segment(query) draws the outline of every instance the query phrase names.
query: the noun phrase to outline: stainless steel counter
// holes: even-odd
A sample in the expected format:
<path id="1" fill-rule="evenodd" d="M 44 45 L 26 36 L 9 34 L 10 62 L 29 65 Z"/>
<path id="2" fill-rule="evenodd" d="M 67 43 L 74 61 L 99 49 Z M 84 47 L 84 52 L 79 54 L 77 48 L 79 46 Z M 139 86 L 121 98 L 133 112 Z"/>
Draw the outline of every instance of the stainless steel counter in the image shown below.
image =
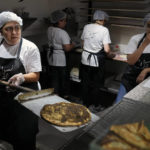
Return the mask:
<path id="1" fill-rule="evenodd" d="M 149 116 L 150 112 L 150 89 L 146 84 L 150 79 L 150 78 L 148 78 L 124 96 L 123 100 L 119 102 L 119 103 L 112 106 L 97 114 L 99 117 L 98 121 L 95 122 L 87 126 L 84 126 L 80 128 L 67 132 L 63 132 L 59 130 L 54 126 L 50 124 L 43 120 L 39 117 L 39 133 L 37 136 L 37 143 L 38 147 L 42 150 L 77 150 L 75 149 L 82 150 L 88 150 L 88 147 L 92 140 L 98 136 L 102 136 L 108 132 L 110 126 L 114 124 L 132 123 L 133 122 L 144 120 L 146 124 L 150 124 L 150 120 Z M 35 100 L 32 104 L 32 102 L 27 102 L 27 103 L 23 105 L 35 112 L 35 114 L 39 115 L 39 113 L 36 108 L 35 105 Z M 54 100 L 58 101 L 62 98 L 55 96 L 51 98 L 53 104 Z M 40 107 L 43 105 L 45 100 L 44 99 L 42 104 L 40 101 Z"/>
<path id="2" fill-rule="evenodd" d="M 150 77 L 148 78 L 138 85 L 124 96 L 124 98 L 125 98 L 138 101 L 144 102 L 150 104 Z"/>
<path id="3" fill-rule="evenodd" d="M 90 145 L 94 139 L 98 137 L 101 138 L 106 135 L 109 130 L 110 126 L 116 124 L 121 124 L 139 122 L 143 120 L 144 120 L 144 123 L 148 126 L 150 126 L 150 116 L 149 118 L 150 110 L 150 77 L 144 81 L 124 96 L 124 98 L 118 103 L 106 109 L 102 112 L 99 113 L 100 118 L 93 127 L 84 134 L 85 135 L 80 136 L 80 138 L 76 139 L 75 142 L 70 143 L 70 144 L 63 149 L 64 150 L 77 150 L 75 149 L 82 150 L 91 150 L 90 147 Z M 82 143 L 82 149 L 79 149 L 81 148 L 76 146 L 74 149 L 74 145 L 79 145 L 77 144 L 81 145 Z M 86 140 L 87 142 L 87 143 L 85 142 Z"/>
<path id="4" fill-rule="evenodd" d="M 65 146 L 66 145 L 75 138 L 82 134 L 83 134 L 89 130 L 100 118 L 96 115 L 92 113 L 91 114 L 91 121 L 85 125 L 84 125 L 77 127 L 62 127 L 56 126 L 40 118 L 40 111 L 45 104 L 51 104 L 59 102 L 68 102 L 68 101 L 56 95 L 49 95 L 47 96 L 38 98 L 23 102 L 22 105 L 23 105 L 27 108 L 32 111 L 38 116 L 39 116 L 39 133 L 37 136 L 37 145 L 40 149 L 41 150 L 57 150 Z"/>

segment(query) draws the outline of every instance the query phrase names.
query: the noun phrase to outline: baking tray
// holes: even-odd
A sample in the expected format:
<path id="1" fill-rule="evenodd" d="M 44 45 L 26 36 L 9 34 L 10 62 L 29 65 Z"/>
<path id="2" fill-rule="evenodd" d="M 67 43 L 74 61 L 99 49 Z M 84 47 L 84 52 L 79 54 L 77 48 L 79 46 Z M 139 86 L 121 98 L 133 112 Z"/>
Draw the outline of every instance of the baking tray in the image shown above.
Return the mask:
<path id="1" fill-rule="evenodd" d="M 94 127 L 96 130 L 95 135 L 94 133 L 95 138 L 90 144 L 90 150 L 103 150 L 98 143 L 104 138 L 109 131 L 110 126 L 113 125 L 118 125 L 130 123 L 139 122 L 144 121 L 145 126 L 147 126 L 150 131 L 150 116 L 149 118 L 150 110 L 150 105 L 147 104 L 139 101 L 135 101 L 130 99 L 126 99 L 124 98 L 121 102 L 116 105 L 114 105 L 108 113 L 107 113 L 101 118 L 100 119 Z"/>
<path id="2" fill-rule="evenodd" d="M 42 96 L 40 96 L 40 93 L 37 97 L 36 95 L 37 94 L 32 92 L 30 93 L 26 93 L 18 96 L 18 99 L 22 99 L 20 100 L 22 105 L 23 105 L 27 108 L 34 112 L 34 113 L 40 117 L 40 112 L 44 105 L 48 104 L 52 104 L 62 102 L 70 102 L 58 96 L 53 94 L 49 94 Z M 54 125 L 50 123 L 48 124 L 50 124 L 60 131 L 63 132 L 68 132 L 73 131 L 86 126 L 87 128 L 92 126 L 93 124 L 99 120 L 99 117 L 96 115 L 92 113 L 91 114 L 91 122 L 90 120 L 87 124 L 79 126 L 80 127 L 63 127 Z M 42 94 L 44 93 L 43 91 Z"/>
<path id="3" fill-rule="evenodd" d="M 102 140 L 109 132 L 109 129 L 106 134 L 105 132 L 105 136 L 104 134 L 99 136 L 90 143 L 90 150 L 106 150 L 108 149 L 103 149 L 100 144 Z M 145 127 L 147 127 L 150 133 L 150 125 L 145 125 Z"/>

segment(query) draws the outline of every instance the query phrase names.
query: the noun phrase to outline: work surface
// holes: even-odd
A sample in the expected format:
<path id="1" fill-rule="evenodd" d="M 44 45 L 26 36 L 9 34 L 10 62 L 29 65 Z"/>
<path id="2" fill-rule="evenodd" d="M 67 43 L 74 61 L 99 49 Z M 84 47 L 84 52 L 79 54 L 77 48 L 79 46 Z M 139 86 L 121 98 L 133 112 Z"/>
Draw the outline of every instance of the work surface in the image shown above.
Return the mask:
<path id="1" fill-rule="evenodd" d="M 98 137 L 99 138 L 101 139 L 102 138 L 106 135 L 109 130 L 110 126 L 116 124 L 124 124 L 129 123 L 140 122 L 143 120 L 146 125 L 150 126 L 150 116 L 149 118 L 150 110 L 150 105 L 139 101 L 136 101 L 128 99 L 123 99 L 121 102 L 107 109 L 102 113 L 100 114 L 100 118 L 98 122 L 89 130 L 83 134 L 83 135 L 78 138 L 75 139 L 62 150 L 91 150 L 90 147 L 90 145 L 94 139 Z"/>
<path id="2" fill-rule="evenodd" d="M 150 124 L 150 116 L 149 118 L 150 110 L 150 98 L 148 98 L 150 89 L 146 87 L 142 87 L 148 79 L 135 88 L 125 96 L 121 102 L 110 107 L 106 109 L 98 114 L 97 114 L 99 117 L 98 121 L 96 116 L 96 120 L 93 123 L 71 131 L 67 132 L 63 132 L 59 130 L 55 126 L 51 125 L 39 117 L 39 129 L 40 127 L 39 133 L 37 137 L 37 143 L 40 149 L 43 150 L 88 150 L 88 147 L 94 138 L 101 137 L 103 137 L 108 131 L 110 126 L 116 124 L 121 124 L 137 122 L 144 120 L 145 124 L 149 126 Z M 26 107 L 34 111 L 37 110 L 31 105 L 28 106 L 24 104 Z M 138 100 L 134 95 L 139 94 L 139 92 L 142 92 L 142 93 Z M 141 88 L 145 91 L 148 96 L 146 96 L 141 90 Z M 34 112 L 38 115 L 39 115 L 38 112 Z M 34 101 L 29 102 L 29 103 L 33 102 L 34 104 Z M 28 107 L 30 106 L 31 108 Z"/>
<path id="3" fill-rule="evenodd" d="M 59 102 L 68 102 L 68 101 L 56 95 L 49 95 L 49 96 L 38 98 L 34 100 L 30 100 L 22 103 L 24 106 L 32 111 L 38 116 L 39 116 L 39 133 L 37 137 L 37 143 L 38 147 L 42 150 L 55 150 L 60 149 L 66 145 L 76 137 L 77 137 L 82 134 L 83 134 L 93 126 L 99 119 L 100 118 L 96 115 L 92 113 L 91 114 L 91 121 L 85 125 L 84 125 L 77 127 L 60 127 L 52 124 L 40 118 L 40 111 L 45 104 L 53 104 Z"/>
<path id="4" fill-rule="evenodd" d="M 77 150 L 75 149 L 82 150 L 88 150 L 88 147 L 94 138 L 101 136 L 102 138 L 108 131 L 110 126 L 116 124 L 132 123 L 135 122 L 144 120 L 144 121 L 146 125 L 150 125 L 150 116 L 149 118 L 150 110 L 150 105 L 143 102 L 133 100 L 125 98 L 119 103 L 114 105 L 100 113 L 99 114 L 99 119 L 96 123 L 92 123 L 91 125 L 80 128 L 67 132 L 62 132 L 39 117 L 39 127 L 40 128 L 39 133 L 37 137 L 37 141 L 38 147 L 42 150 Z"/>

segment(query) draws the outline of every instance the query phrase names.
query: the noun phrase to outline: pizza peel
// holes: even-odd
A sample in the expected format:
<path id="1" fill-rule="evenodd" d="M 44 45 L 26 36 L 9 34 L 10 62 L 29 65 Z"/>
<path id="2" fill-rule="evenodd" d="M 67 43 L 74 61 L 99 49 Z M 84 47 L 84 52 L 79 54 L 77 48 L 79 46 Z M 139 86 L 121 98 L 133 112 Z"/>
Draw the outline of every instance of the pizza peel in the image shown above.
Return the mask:
<path id="1" fill-rule="evenodd" d="M 0 84 L 10 87 L 14 89 L 23 91 L 28 92 L 32 92 L 36 90 L 33 90 L 33 89 L 21 86 L 17 86 L 17 85 L 10 84 L 6 81 L 0 80 Z"/>
<path id="2" fill-rule="evenodd" d="M 23 91 L 27 93 L 24 93 L 20 94 L 17 96 L 17 100 L 21 101 L 19 102 L 23 101 L 21 102 L 37 99 L 42 98 L 53 94 L 54 92 L 54 88 L 45 89 L 39 90 L 33 90 L 33 89 L 22 86 L 18 86 L 10 84 L 6 81 L 0 80 L 0 84 L 11 87 L 12 88 L 20 91 L 23 92 Z"/>

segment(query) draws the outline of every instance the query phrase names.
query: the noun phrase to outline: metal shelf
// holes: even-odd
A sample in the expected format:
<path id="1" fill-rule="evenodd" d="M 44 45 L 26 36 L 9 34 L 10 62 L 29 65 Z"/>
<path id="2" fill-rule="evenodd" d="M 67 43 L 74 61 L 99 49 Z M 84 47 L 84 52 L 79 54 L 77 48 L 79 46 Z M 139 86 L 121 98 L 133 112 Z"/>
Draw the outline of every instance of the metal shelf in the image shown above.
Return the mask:
<path id="1" fill-rule="evenodd" d="M 149 8 L 150 0 L 104 0 L 106 1 L 102 0 L 82 0 L 79 2 L 83 3 L 88 2 L 88 9 L 87 7 L 83 8 L 83 7 L 79 9 L 82 11 L 82 12 L 80 16 L 81 18 L 85 17 L 88 18 L 88 21 L 84 23 L 92 22 L 92 20 L 93 12 L 98 9 L 100 9 L 107 12 L 110 17 L 108 24 L 112 26 L 127 27 L 131 27 L 142 28 L 143 26 L 143 19 L 146 14 L 150 12 L 150 6 Z"/>

